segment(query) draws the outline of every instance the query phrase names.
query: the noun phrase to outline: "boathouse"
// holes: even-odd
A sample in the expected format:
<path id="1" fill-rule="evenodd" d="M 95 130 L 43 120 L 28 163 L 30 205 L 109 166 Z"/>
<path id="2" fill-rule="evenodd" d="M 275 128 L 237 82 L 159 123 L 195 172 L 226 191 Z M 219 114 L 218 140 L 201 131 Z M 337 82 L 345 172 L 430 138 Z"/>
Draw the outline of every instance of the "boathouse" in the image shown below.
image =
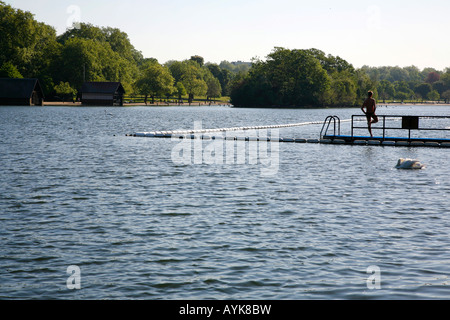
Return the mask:
<path id="1" fill-rule="evenodd" d="M 85 82 L 82 87 L 81 94 L 81 101 L 83 105 L 110 106 L 123 106 L 123 98 L 125 91 L 121 83 L 119 82 Z"/>
<path id="2" fill-rule="evenodd" d="M 0 78 L 0 105 L 23 106 L 43 106 L 44 102 L 44 96 L 41 85 L 37 79 L 24 79 L 4 78 Z"/>

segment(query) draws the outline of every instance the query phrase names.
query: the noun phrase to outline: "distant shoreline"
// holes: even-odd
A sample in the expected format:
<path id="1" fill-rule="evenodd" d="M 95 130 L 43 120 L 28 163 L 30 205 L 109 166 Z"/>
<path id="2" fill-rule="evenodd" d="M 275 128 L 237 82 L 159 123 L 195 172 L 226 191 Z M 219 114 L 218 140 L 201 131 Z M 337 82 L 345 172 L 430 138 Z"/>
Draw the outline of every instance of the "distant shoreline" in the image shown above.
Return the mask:
<path id="1" fill-rule="evenodd" d="M 133 107 L 137 106 L 150 107 L 163 107 L 184 106 L 232 106 L 228 103 L 222 102 L 194 102 L 189 105 L 189 103 L 177 104 L 179 103 L 168 103 L 158 102 L 153 104 L 147 103 L 149 104 L 141 103 L 125 103 L 122 107 Z M 75 107 L 73 106 L 79 107 L 83 107 L 86 105 L 82 105 L 81 102 L 44 102 L 44 106 L 54 106 Z M 102 107 L 112 107 L 110 106 L 99 106 Z"/>
<path id="2" fill-rule="evenodd" d="M 153 104 L 137 103 L 125 103 L 122 107 L 134 107 L 138 106 L 149 107 L 160 107 L 191 106 L 233 106 L 229 103 L 222 102 L 216 101 L 218 102 L 195 102 L 190 105 L 187 103 L 182 104 L 158 102 Z M 450 106 L 450 103 L 434 103 L 430 102 L 412 103 L 396 103 L 388 102 L 386 103 L 378 102 L 378 107 L 389 106 Z M 82 107 L 81 102 L 44 102 L 44 106 L 55 106 L 74 107 L 72 106 Z M 301 109 L 305 107 L 289 107 L 292 108 L 296 108 Z M 316 107 L 319 108 L 335 108 L 333 107 Z M 340 108 L 353 108 L 351 107 L 337 107 Z M 283 107 L 278 107 L 281 109 L 286 109 Z M 274 106 L 269 108 L 278 108 Z M 353 107 L 358 109 L 358 106 Z"/>

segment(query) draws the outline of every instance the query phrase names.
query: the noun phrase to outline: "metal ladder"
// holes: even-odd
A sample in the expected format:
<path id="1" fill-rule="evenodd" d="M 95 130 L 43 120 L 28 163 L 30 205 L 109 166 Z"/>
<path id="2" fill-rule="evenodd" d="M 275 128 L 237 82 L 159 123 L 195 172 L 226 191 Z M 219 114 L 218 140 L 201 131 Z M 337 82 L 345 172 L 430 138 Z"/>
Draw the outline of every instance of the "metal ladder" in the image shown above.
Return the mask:
<path id="1" fill-rule="evenodd" d="M 323 124 L 322 129 L 320 133 L 320 139 L 321 139 L 325 136 L 326 136 L 332 121 L 333 121 L 333 129 L 334 127 L 333 135 L 334 137 L 337 136 L 338 135 L 339 136 L 341 131 L 340 126 L 340 118 L 337 116 L 328 116 L 325 120 Z M 337 129 L 337 134 L 336 136 L 336 131 Z"/>

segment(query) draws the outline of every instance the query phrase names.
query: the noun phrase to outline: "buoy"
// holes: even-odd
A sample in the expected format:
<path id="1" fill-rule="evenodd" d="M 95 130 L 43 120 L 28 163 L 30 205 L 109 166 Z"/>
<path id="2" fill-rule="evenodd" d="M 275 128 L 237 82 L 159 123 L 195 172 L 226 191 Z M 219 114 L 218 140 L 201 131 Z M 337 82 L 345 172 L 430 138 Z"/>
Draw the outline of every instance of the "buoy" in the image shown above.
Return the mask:
<path id="1" fill-rule="evenodd" d="M 425 145 L 427 147 L 439 147 L 439 143 L 438 142 L 428 141 L 430 142 L 425 142 L 424 146 Z"/>
<path id="2" fill-rule="evenodd" d="M 425 165 L 420 162 L 420 161 L 412 159 L 408 159 L 400 158 L 397 163 L 396 168 L 399 169 L 421 169 L 425 167 Z"/>

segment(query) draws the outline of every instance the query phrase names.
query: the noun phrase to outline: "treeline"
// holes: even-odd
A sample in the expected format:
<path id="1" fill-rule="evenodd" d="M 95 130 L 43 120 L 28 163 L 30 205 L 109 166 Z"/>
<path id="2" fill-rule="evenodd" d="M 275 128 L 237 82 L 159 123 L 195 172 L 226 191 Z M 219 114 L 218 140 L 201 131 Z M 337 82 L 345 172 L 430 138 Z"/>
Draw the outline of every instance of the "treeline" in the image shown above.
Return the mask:
<path id="1" fill-rule="evenodd" d="M 416 66 L 411 66 L 402 68 L 398 67 L 373 67 L 363 66 L 361 69 L 369 76 L 376 85 L 377 94 L 379 99 L 383 101 L 390 100 L 402 101 L 406 100 L 415 101 L 432 101 L 445 100 L 447 103 L 450 99 L 450 67 L 442 72 L 432 68 L 426 68 L 420 71 Z"/>
<path id="2" fill-rule="evenodd" d="M 235 106 L 264 107 L 279 106 L 283 107 L 290 106 L 346 106 L 355 104 L 367 91 L 373 87 L 373 83 L 367 74 L 354 68 L 351 64 L 341 58 L 328 55 L 317 49 L 301 50 L 293 50 L 277 47 L 268 55 L 266 60 L 255 60 L 250 71 L 239 79 L 235 80 L 231 94 L 231 101 Z"/>
<path id="3" fill-rule="evenodd" d="M 229 95 L 231 82 L 236 75 L 249 69 L 249 63 L 232 63 L 225 61 L 219 64 L 205 63 L 202 57 L 194 56 L 184 61 L 170 61 L 162 65 L 155 59 L 143 57 L 142 53 L 134 48 L 129 39 L 127 34 L 115 28 L 101 27 L 81 23 L 79 27 L 69 29 L 61 35 L 57 35 L 54 28 L 35 20 L 32 13 L 16 9 L 0 1 L 0 28 L 1 32 L 0 51 L 0 77 L 19 78 L 39 78 L 47 98 L 58 96 L 71 96 L 80 91 L 83 81 L 104 81 L 121 82 L 129 95 L 142 95 L 148 98 L 189 95 L 191 100 L 195 96 L 205 96 L 212 98 Z"/>
<path id="4" fill-rule="evenodd" d="M 386 67 L 372 68 L 365 66 L 356 70 L 351 64 L 339 57 L 328 55 L 318 49 L 300 50 L 293 50 L 277 47 L 268 55 L 266 60 L 255 60 L 249 73 L 235 80 L 231 94 L 231 102 L 236 106 L 256 107 L 323 106 L 359 106 L 369 90 L 374 91 L 376 99 L 402 101 L 407 100 L 420 101 L 429 100 L 436 101 L 442 99 L 448 101 L 450 97 L 450 67 L 443 72 L 428 68 L 421 71 L 413 66 L 404 68 L 396 67 Z"/>

